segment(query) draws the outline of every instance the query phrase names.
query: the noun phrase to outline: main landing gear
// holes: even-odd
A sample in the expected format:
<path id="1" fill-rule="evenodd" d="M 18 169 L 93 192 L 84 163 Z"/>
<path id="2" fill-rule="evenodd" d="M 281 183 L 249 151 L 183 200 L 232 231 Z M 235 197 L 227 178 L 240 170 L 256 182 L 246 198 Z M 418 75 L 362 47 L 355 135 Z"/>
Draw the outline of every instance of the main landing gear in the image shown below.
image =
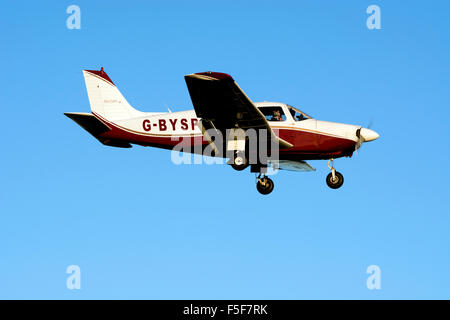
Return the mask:
<path id="1" fill-rule="evenodd" d="M 246 158 L 245 152 L 241 151 L 236 151 L 235 153 L 233 162 L 231 164 L 232 168 L 238 171 L 241 171 L 245 169 L 249 166 L 247 156 Z"/>
<path id="2" fill-rule="evenodd" d="M 267 170 L 267 166 L 261 165 L 251 165 L 251 172 L 255 173 L 257 174 L 256 183 L 256 187 L 259 193 L 263 195 L 268 195 L 273 191 L 274 187 L 274 182 L 270 178 L 266 176 Z M 331 172 L 327 175 L 326 180 L 328 187 L 335 189 L 341 188 L 344 182 L 344 178 L 342 174 L 336 171 L 334 167 L 334 159 L 330 159 L 328 162 L 328 166 Z M 238 168 L 242 170 L 244 166 L 250 166 L 245 160 L 240 163 L 239 154 L 235 158 L 235 165 L 238 165 Z"/>
<path id="3" fill-rule="evenodd" d="M 344 178 L 342 174 L 336 171 L 334 167 L 334 159 L 330 159 L 328 162 L 328 167 L 329 167 L 331 171 L 332 172 L 328 174 L 326 178 L 326 182 L 329 187 L 333 189 L 337 189 L 341 187 L 342 186 L 344 182 Z M 331 167 L 330 165 L 331 162 Z"/>
<path id="4" fill-rule="evenodd" d="M 271 179 L 264 175 L 259 174 L 257 178 L 257 182 L 256 186 L 258 191 L 259 192 L 264 195 L 268 195 L 269 194 L 273 191 L 274 187 L 274 183 Z"/>

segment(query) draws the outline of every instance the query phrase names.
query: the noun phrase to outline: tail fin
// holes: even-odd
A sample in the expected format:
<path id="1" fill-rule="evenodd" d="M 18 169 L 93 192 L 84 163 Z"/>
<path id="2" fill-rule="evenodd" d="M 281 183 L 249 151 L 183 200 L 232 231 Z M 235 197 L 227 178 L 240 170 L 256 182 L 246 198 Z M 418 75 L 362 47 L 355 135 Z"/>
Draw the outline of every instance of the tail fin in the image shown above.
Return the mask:
<path id="1" fill-rule="evenodd" d="M 117 120 L 135 117 L 140 115 L 141 113 L 132 107 L 126 100 L 103 69 L 102 67 L 100 71 L 92 70 L 83 70 L 88 95 L 92 112 L 101 116 L 108 120 Z"/>

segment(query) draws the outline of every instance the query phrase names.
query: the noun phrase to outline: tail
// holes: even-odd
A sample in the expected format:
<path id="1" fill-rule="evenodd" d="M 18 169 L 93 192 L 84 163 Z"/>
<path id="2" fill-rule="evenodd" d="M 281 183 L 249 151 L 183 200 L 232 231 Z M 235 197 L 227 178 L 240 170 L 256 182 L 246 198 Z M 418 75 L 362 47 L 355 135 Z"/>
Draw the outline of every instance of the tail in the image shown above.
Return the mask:
<path id="1" fill-rule="evenodd" d="M 100 71 L 92 70 L 83 70 L 87 91 L 92 112 L 106 119 L 111 121 L 136 117 L 142 113 L 132 107 L 123 96 L 103 69 L 102 67 Z"/>

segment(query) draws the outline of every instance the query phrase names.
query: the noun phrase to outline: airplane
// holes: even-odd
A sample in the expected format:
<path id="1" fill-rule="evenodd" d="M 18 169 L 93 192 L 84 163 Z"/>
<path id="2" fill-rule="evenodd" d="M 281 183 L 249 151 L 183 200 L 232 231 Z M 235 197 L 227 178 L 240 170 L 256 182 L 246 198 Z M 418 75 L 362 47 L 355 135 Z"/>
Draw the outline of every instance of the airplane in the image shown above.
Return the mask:
<path id="1" fill-rule="evenodd" d="M 267 175 L 268 168 L 295 171 L 316 171 L 306 160 L 328 160 L 328 166 L 331 172 L 326 176 L 326 184 L 333 189 L 339 189 L 344 183 L 344 176 L 334 168 L 334 159 L 351 156 L 364 143 L 380 138 L 377 132 L 361 126 L 317 120 L 300 110 L 288 104 L 277 102 L 252 102 L 229 74 L 210 71 L 185 75 L 185 81 L 195 110 L 172 112 L 141 112 L 132 107 L 123 96 L 103 68 L 99 70 L 83 70 L 84 77 L 91 109 L 91 113 L 64 113 L 103 144 L 111 147 L 129 148 L 133 145 L 147 146 L 172 150 L 184 140 L 184 146 L 191 145 L 195 148 L 181 150 L 193 153 L 203 153 L 209 148 L 213 157 L 230 158 L 227 162 L 233 169 L 241 171 L 249 167 L 251 172 L 258 174 L 256 186 L 258 191 L 265 196 L 274 190 L 274 182 Z M 265 132 L 256 137 L 263 143 L 256 144 L 258 150 L 264 146 L 271 150 L 265 152 L 276 154 L 274 158 L 259 156 L 260 152 L 251 149 L 248 134 L 253 131 Z M 218 140 L 220 134 L 225 141 Z"/>

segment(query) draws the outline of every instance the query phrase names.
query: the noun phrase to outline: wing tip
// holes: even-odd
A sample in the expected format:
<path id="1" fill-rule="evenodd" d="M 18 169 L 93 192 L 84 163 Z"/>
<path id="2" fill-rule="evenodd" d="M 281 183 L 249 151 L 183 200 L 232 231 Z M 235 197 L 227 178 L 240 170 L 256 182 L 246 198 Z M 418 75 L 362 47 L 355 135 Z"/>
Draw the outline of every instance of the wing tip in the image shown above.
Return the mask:
<path id="1" fill-rule="evenodd" d="M 229 74 L 219 72 L 207 71 L 206 72 L 202 72 L 190 74 L 185 77 L 199 78 L 207 80 L 226 80 L 226 79 L 235 81 L 234 80 Z"/>

